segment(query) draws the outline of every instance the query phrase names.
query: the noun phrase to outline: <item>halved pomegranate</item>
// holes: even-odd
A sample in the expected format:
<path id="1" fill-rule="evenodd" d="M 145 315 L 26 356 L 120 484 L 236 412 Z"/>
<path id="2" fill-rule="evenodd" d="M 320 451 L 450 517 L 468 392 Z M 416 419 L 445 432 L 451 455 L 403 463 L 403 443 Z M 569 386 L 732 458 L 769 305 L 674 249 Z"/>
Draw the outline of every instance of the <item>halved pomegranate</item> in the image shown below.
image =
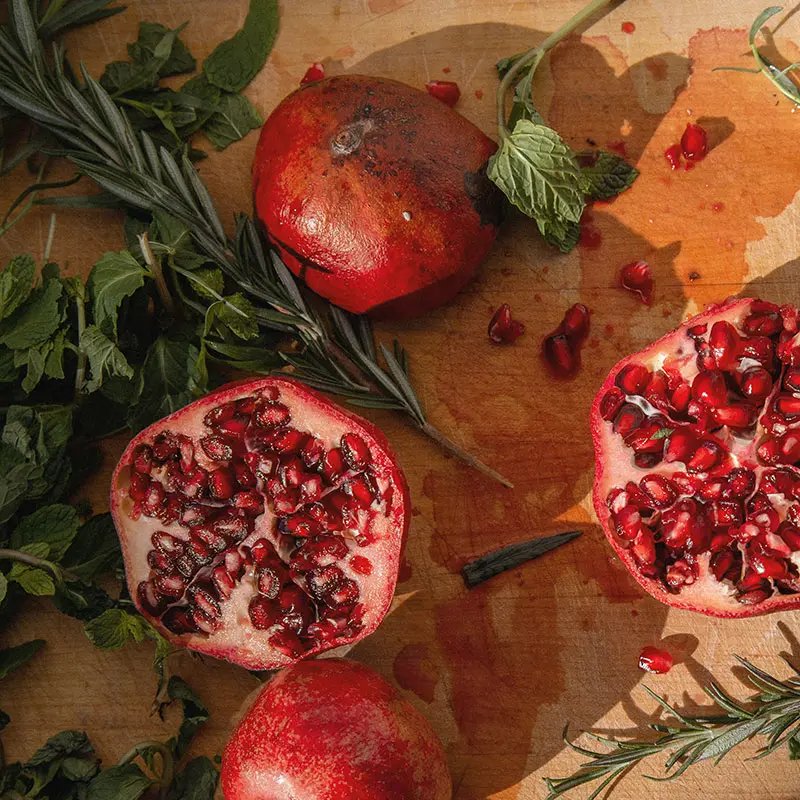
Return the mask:
<path id="1" fill-rule="evenodd" d="M 800 606 L 800 342 L 797 308 L 746 298 L 711 307 L 642 351 L 622 360 L 613 369 L 594 401 L 591 418 L 596 457 L 594 506 L 607 537 L 629 571 L 651 595 L 671 606 L 723 617 L 743 617 Z"/>
<path id="2" fill-rule="evenodd" d="M 378 674 L 362 664 L 338 659 L 322 659 L 299 663 L 281 672 L 263 687 L 233 733 L 222 756 L 221 785 L 225 798 L 239 800 L 451 800 L 451 781 L 441 743 L 427 720 Z"/>
<path id="3" fill-rule="evenodd" d="M 375 427 L 291 379 L 269 378 L 230 384 L 151 425 L 131 441 L 112 476 L 111 508 L 123 550 L 128 586 L 137 607 L 170 641 L 257 670 L 273 669 L 314 654 L 361 639 L 377 627 L 391 603 L 409 518 L 409 500 L 405 479 L 383 435 Z"/>
<path id="4" fill-rule="evenodd" d="M 503 196 L 485 174 L 486 163 L 497 147 L 481 130 L 444 103 L 425 92 L 393 80 L 360 75 L 340 75 L 306 84 L 283 100 L 264 123 L 253 166 L 255 209 L 271 240 L 288 267 L 314 291 L 350 312 L 399 317 L 419 315 L 450 300 L 470 280 L 497 236 Z"/>

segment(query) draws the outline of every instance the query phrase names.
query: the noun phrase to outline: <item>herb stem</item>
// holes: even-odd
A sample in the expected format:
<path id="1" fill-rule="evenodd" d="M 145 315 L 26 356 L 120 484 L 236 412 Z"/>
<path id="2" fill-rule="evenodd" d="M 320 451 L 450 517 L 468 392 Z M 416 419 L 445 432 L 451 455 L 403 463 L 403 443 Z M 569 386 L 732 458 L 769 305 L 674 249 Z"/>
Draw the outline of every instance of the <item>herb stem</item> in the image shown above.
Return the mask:
<path id="1" fill-rule="evenodd" d="M 514 488 L 513 483 L 498 472 L 485 464 L 446 436 L 427 421 L 419 425 L 420 430 L 446 451 L 450 453 L 466 464 L 508 488 Z"/>
<path id="2" fill-rule="evenodd" d="M 4 548 L 0 548 L 0 561 L 5 560 L 21 563 L 36 568 L 45 570 L 52 574 L 59 581 L 64 579 L 71 580 L 78 580 L 75 575 L 59 567 L 53 563 L 44 559 L 37 557 L 19 550 Z"/>
<path id="3" fill-rule="evenodd" d="M 532 63 L 542 59 L 544 55 L 596 13 L 617 0 L 592 0 L 588 4 L 549 36 L 541 43 L 520 56 L 504 76 L 497 89 L 497 114 L 498 128 L 501 140 L 508 138 L 510 132 L 506 124 L 505 107 L 505 98 L 508 90 L 521 70 Z"/>
<path id="4" fill-rule="evenodd" d="M 148 233 L 146 231 L 137 236 L 145 262 L 152 273 L 158 294 L 164 307 L 171 316 L 176 316 L 177 310 L 173 299 L 166 282 L 160 261 L 154 254 L 149 241 Z"/>
<path id="5" fill-rule="evenodd" d="M 153 751 L 158 752 L 162 760 L 162 771 L 158 781 L 160 789 L 158 794 L 161 798 L 165 797 L 174 777 L 174 759 L 172 751 L 167 745 L 161 742 L 153 741 L 142 742 L 137 744 L 120 759 L 119 765 L 124 765 L 133 761 L 147 751 Z"/>

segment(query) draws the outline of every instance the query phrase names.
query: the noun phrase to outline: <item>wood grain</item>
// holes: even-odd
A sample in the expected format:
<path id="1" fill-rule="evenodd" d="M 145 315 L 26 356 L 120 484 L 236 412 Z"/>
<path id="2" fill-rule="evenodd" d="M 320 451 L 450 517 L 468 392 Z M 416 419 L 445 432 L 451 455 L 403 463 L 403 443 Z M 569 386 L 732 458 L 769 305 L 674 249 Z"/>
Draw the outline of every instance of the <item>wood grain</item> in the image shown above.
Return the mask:
<path id="1" fill-rule="evenodd" d="M 729 668 L 735 653 L 781 672 L 779 653 L 797 651 L 791 614 L 731 622 L 671 611 L 642 594 L 609 552 L 589 510 L 592 458 L 587 419 L 591 397 L 618 356 L 655 338 L 707 302 L 742 292 L 798 302 L 799 116 L 758 76 L 712 71 L 715 66 L 745 63 L 746 29 L 764 1 L 631 0 L 594 25 L 589 34 L 561 45 L 541 72 L 535 95 L 544 114 L 576 147 L 591 139 L 604 146 L 621 142 L 643 173 L 633 189 L 612 204 L 598 205 L 591 214 L 589 239 L 600 243 L 561 257 L 541 244 L 528 220 L 510 219 L 478 279 L 451 306 L 420 320 L 382 329 L 399 336 L 411 352 L 414 378 L 432 420 L 515 479 L 516 489 L 507 492 L 446 458 L 395 415 L 369 414 L 385 429 L 409 475 L 415 511 L 404 574 L 393 611 L 379 630 L 349 653 L 394 680 L 433 723 L 446 745 L 459 800 L 528 800 L 545 796 L 541 777 L 567 774 L 579 761 L 559 741 L 563 723 L 618 732 L 640 725 L 655 711 L 641 689 L 637 658 L 641 646 L 665 641 L 682 660 L 669 675 L 643 681 L 676 702 L 701 700 L 694 682 L 713 675 L 742 693 Z M 461 84 L 460 111 L 492 135 L 496 58 L 525 49 L 579 8 L 580 0 L 516 3 L 491 0 L 347 0 L 315 3 L 284 0 L 278 45 L 248 94 L 265 114 L 296 84 L 311 61 L 324 61 L 329 72 L 367 72 L 421 85 L 430 78 L 448 78 Z M 49 646 L 27 669 L 3 682 L 1 705 L 14 719 L 3 740 L 10 759 L 28 756 L 49 734 L 66 727 L 86 728 L 107 760 L 144 738 L 168 735 L 176 720 L 161 722 L 147 713 L 154 685 L 148 644 L 108 654 L 95 651 L 72 620 L 59 616 L 43 602 L 33 602 L 0 636 L 2 646 L 44 635 Z M 70 38 L 70 50 L 96 71 L 134 38 L 139 18 L 175 25 L 188 19 L 185 37 L 199 58 L 243 21 L 245 0 L 130 0 L 128 12 Z M 725 769 L 696 768 L 676 784 L 654 784 L 635 774 L 618 786 L 614 798 L 742 797 L 789 800 L 800 795 L 800 769 L 781 755 L 753 763 L 742 754 L 727 759 Z M 244 698 L 258 685 L 255 678 L 229 665 L 180 656 L 177 668 L 209 703 L 213 718 L 197 742 L 197 752 L 217 753 Z M 457 573 L 464 560 L 503 544 L 577 526 L 586 532 L 576 543 L 467 593 Z M 60 211 L 52 257 L 82 275 L 103 251 L 122 245 L 116 214 Z M 593 309 L 592 332 L 580 374 L 568 384 L 551 380 L 539 365 L 539 343 L 577 299 Z M 249 203 L 249 169 L 255 134 L 200 166 L 226 220 Z M 701 119 L 713 136 L 710 156 L 692 172 L 670 173 L 662 155 L 690 119 Z M 652 263 L 657 301 L 648 309 L 614 286 L 619 266 L 642 257 Z M 50 214 L 38 211 L 0 241 L 0 259 L 25 250 L 41 256 Z M 484 333 L 490 312 L 509 301 L 528 331 L 512 348 L 492 347 Z M 98 511 L 104 507 L 109 472 L 125 441 L 108 442 L 103 472 L 85 489 Z M 778 32 L 776 45 L 793 61 L 800 27 L 795 18 Z M 3 205 L 17 193 L 20 182 L 6 181 L 0 188 Z M 636 22 L 633 35 L 621 32 L 625 20 Z"/>

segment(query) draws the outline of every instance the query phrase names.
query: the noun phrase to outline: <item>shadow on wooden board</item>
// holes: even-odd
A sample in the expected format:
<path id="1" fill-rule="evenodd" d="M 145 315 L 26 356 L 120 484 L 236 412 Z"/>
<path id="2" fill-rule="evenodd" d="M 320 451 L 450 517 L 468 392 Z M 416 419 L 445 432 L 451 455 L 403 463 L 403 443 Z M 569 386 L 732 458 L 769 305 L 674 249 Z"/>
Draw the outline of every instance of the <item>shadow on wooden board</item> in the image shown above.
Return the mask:
<path id="1" fill-rule="evenodd" d="M 535 363 L 525 370 L 508 361 L 511 377 L 502 372 L 505 354 L 492 354 L 501 393 L 503 380 L 524 380 L 539 402 L 528 405 L 524 391 L 514 393 L 504 418 L 482 437 L 480 422 L 467 421 L 483 453 L 490 452 L 515 478 L 516 490 L 507 494 L 450 466 L 429 472 L 414 502 L 419 511 L 412 537 L 430 525 L 429 569 L 399 587 L 410 595 L 384 622 L 380 630 L 355 648 L 351 654 L 375 665 L 400 646 L 393 665 L 383 664 L 431 720 L 447 745 L 458 800 L 480 800 L 515 785 L 562 750 L 561 731 L 566 721 L 585 729 L 629 695 L 642 676 L 636 661 L 642 644 L 659 642 L 667 608 L 645 596 L 611 555 L 599 527 L 563 518 L 591 489 L 593 457 L 587 415 L 599 379 L 626 348 L 644 345 L 635 332 L 620 330 L 618 346 L 586 355 L 585 373 L 569 385 L 543 379 Z M 620 150 L 635 163 L 688 77 L 689 61 L 668 52 L 629 67 L 617 59 L 612 65 L 595 47 L 575 39 L 558 49 L 543 74 L 545 118 L 578 150 L 592 145 Z M 606 206 L 596 205 L 586 221 L 604 239 L 602 249 L 587 244 L 566 258 L 544 249 L 529 220 L 512 219 L 462 307 L 484 298 L 504 267 L 503 249 L 512 254 L 516 283 L 574 290 L 584 302 L 602 303 L 602 292 L 612 292 L 620 264 L 647 257 L 663 290 L 659 299 L 677 310 L 685 308 L 685 296 L 672 266 L 680 244 L 657 248 L 619 222 Z M 459 110 L 494 137 L 494 61 L 544 38 L 540 32 L 500 23 L 445 28 L 375 53 L 346 71 L 390 77 L 418 86 L 433 78 L 444 79 L 469 71 L 439 61 L 456 51 L 474 74 L 462 84 Z M 457 573 L 465 560 L 508 542 L 572 527 L 583 528 L 584 536 L 566 548 L 467 592 Z M 450 376 L 475 374 L 475 351 L 456 339 L 447 354 Z M 675 324 L 660 313 L 648 316 L 647 336 L 653 340 Z M 556 265 L 546 281 L 525 266 L 540 256 Z M 575 436 L 566 441 L 556 417 L 575 419 Z M 659 76 L 670 84 L 668 91 L 647 93 L 647 83 L 659 84 Z M 415 620 L 434 618 L 430 632 L 423 637 Z M 471 389 L 464 386 L 459 409 L 471 407 Z M 437 397 L 452 396 L 452 386 L 435 387 Z M 337 63 L 327 63 L 328 75 L 343 71 Z M 650 111 L 642 107 L 641 96 L 650 97 Z"/>

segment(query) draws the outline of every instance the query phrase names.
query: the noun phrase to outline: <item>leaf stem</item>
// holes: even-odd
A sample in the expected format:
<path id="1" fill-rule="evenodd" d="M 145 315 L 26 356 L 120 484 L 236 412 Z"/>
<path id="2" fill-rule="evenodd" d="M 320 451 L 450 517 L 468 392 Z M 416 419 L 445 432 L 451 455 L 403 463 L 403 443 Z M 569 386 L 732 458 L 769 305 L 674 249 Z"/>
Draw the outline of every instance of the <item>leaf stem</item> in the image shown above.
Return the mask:
<path id="1" fill-rule="evenodd" d="M 158 294 L 161 301 L 168 313 L 172 316 L 176 316 L 177 310 L 173 299 L 166 283 L 160 260 L 156 258 L 149 241 L 148 233 L 145 231 L 137 237 L 145 261 L 153 276 Z"/>
<path id="2" fill-rule="evenodd" d="M 32 555 L 19 550 L 4 548 L 0 548 L 0 560 L 5 560 L 22 563 L 29 566 L 45 570 L 52 574 L 59 582 L 64 579 L 71 580 L 77 580 L 77 576 L 49 561 Z"/>
<path id="3" fill-rule="evenodd" d="M 541 58 L 549 51 L 596 13 L 617 0 L 593 0 L 549 36 L 541 43 L 520 56 L 514 63 L 503 78 L 497 89 L 497 114 L 498 128 L 501 140 L 506 139 L 510 133 L 506 124 L 505 109 L 505 98 L 508 91 L 517 76 L 525 67 Z"/>
<path id="4" fill-rule="evenodd" d="M 513 483 L 498 472 L 487 465 L 447 437 L 427 421 L 419 426 L 420 430 L 446 451 L 450 453 L 466 464 L 508 488 L 514 488 Z"/>
<path id="5" fill-rule="evenodd" d="M 118 763 L 122 765 L 130 763 L 139 757 L 143 757 L 144 752 L 148 750 L 158 752 L 162 760 L 162 774 L 158 777 L 159 791 L 159 795 L 161 798 L 165 797 L 168 790 L 172 783 L 174 776 L 174 758 L 171 750 L 165 743 L 154 741 L 146 741 L 136 745 L 123 756 Z"/>

